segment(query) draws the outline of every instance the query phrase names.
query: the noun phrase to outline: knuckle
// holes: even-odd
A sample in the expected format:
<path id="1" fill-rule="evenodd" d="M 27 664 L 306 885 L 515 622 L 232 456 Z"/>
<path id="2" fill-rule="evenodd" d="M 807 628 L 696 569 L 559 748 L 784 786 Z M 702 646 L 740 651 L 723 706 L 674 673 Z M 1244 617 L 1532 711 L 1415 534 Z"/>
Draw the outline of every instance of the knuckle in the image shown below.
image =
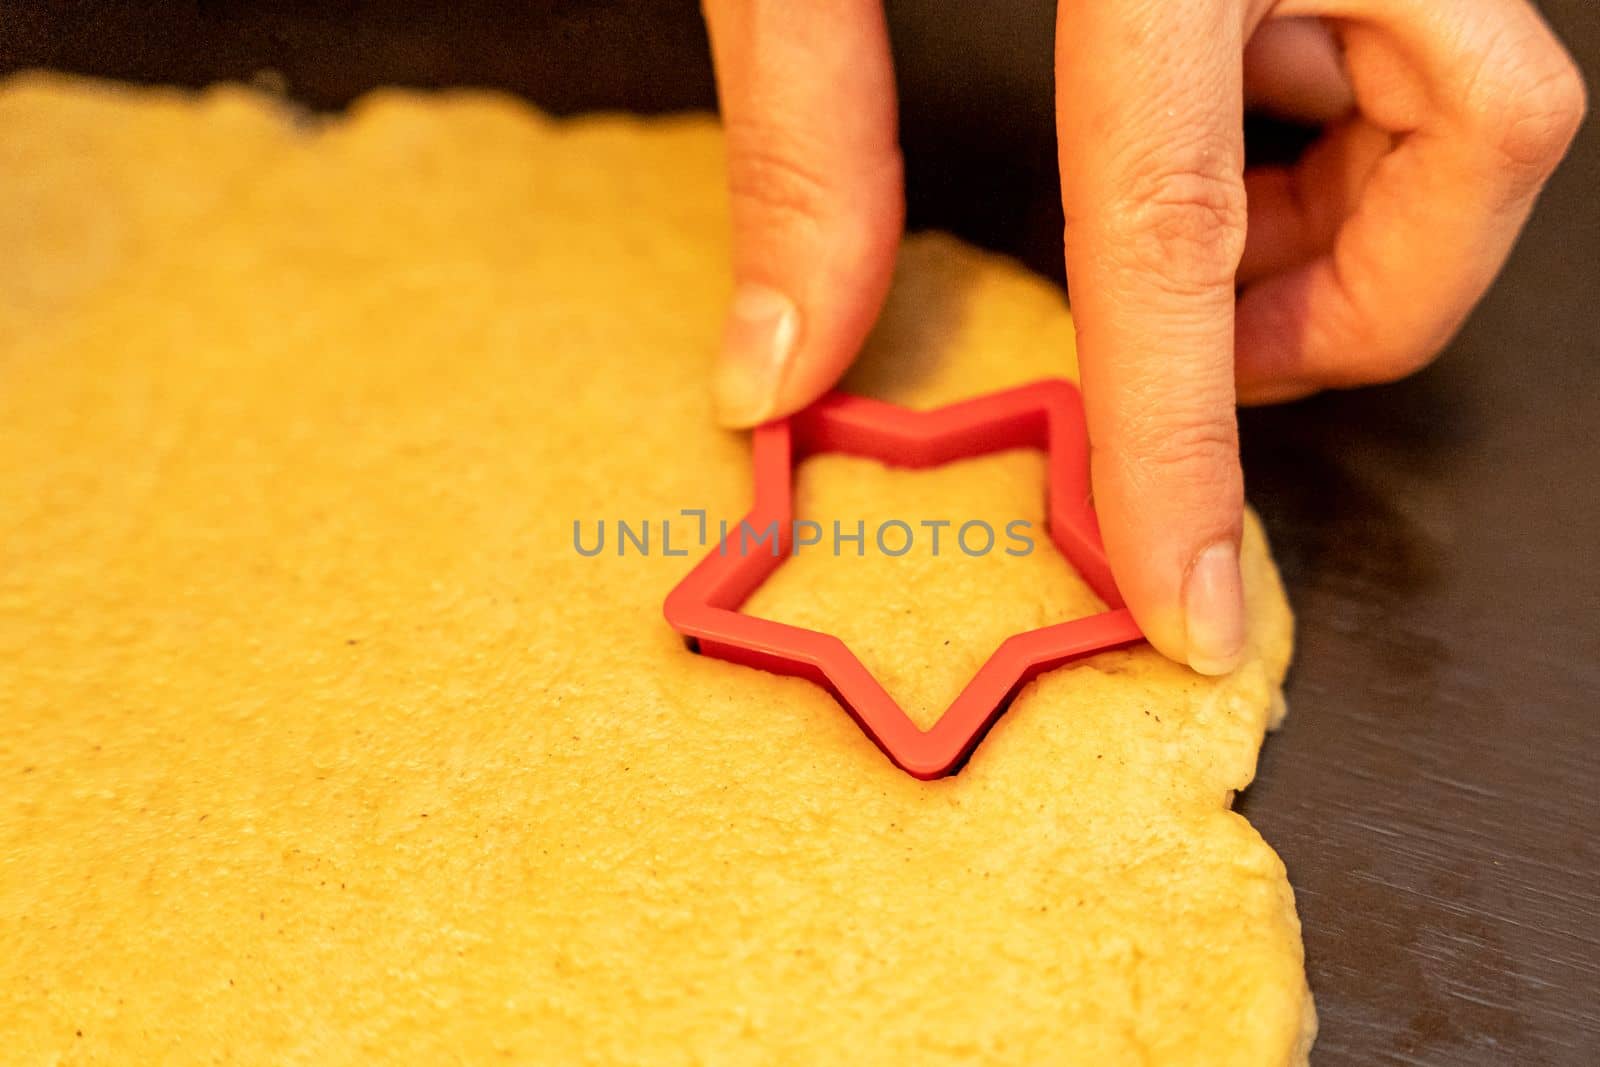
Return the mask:
<path id="1" fill-rule="evenodd" d="M 1360 354 L 1350 360 L 1343 373 L 1332 384 L 1344 387 L 1385 384 L 1395 382 L 1419 372 L 1430 364 L 1438 354 L 1439 346 L 1428 344 L 1411 344 L 1390 343 L 1386 344 L 1371 344 L 1358 350 Z"/>
<path id="2" fill-rule="evenodd" d="M 1185 292 L 1209 290 L 1232 285 L 1244 248 L 1247 214 L 1246 195 L 1241 173 L 1213 161 L 1228 157 L 1222 153 L 1206 153 L 1189 165 L 1144 168 L 1139 177 L 1127 183 L 1109 218 L 1111 246 L 1127 265 L 1145 272 L 1166 285 Z"/>
<path id="3" fill-rule="evenodd" d="M 1187 491 L 1196 491 L 1213 497 L 1239 491 L 1237 432 L 1232 418 L 1214 418 L 1204 411 L 1197 411 L 1176 414 L 1164 410 L 1160 417 L 1133 422 L 1124 427 L 1120 450 L 1130 481 L 1152 487 L 1180 485 Z"/>
<path id="4" fill-rule="evenodd" d="M 1325 384 L 1342 388 L 1392 383 L 1415 374 L 1430 364 L 1443 346 L 1444 339 L 1392 336 L 1367 319 L 1358 318 L 1346 321 L 1342 328 L 1332 331 L 1322 349 L 1332 355 Z"/>
<path id="5" fill-rule="evenodd" d="M 826 214 L 838 183 L 827 172 L 807 162 L 804 148 L 787 142 L 782 135 L 763 124 L 740 122 L 727 125 L 729 191 L 734 204 L 798 221 L 814 222 Z"/>
<path id="6" fill-rule="evenodd" d="M 1498 49 L 1495 58 L 1487 61 L 1477 84 L 1479 104 L 1491 145 L 1509 165 L 1542 180 L 1558 163 L 1582 121 L 1587 109 L 1585 86 L 1581 74 L 1561 45 L 1549 36 L 1540 35 Z"/>
<path id="7" fill-rule="evenodd" d="M 1448 335 L 1436 338 L 1412 336 L 1412 330 L 1385 327 L 1382 314 L 1373 311 L 1370 302 L 1358 300 L 1348 287 L 1341 284 L 1335 297 L 1320 304 L 1317 324 L 1306 342 L 1308 347 L 1323 354 L 1328 369 L 1322 379 L 1322 384 L 1342 388 L 1390 383 L 1405 378 L 1427 366 L 1443 345 Z"/>

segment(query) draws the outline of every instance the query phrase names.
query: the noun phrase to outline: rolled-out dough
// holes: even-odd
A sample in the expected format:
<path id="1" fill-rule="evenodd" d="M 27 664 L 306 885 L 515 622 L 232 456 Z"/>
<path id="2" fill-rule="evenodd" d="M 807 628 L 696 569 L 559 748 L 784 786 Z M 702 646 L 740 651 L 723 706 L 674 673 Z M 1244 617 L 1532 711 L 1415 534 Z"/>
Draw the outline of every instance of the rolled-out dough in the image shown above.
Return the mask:
<path id="1" fill-rule="evenodd" d="M 686 507 L 737 520 L 749 499 L 747 437 L 715 428 L 706 388 L 728 286 L 719 132 L 706 118 L 551 120 L 494 95 L 373 93 L 340 120 L 310 125 L 238 89 L 191 97 L 28 76 L 0 88 L 0 964 L 0 1026 L 8 1062 L 275 1062 L 1285 1064 L 1303 1061 L 1314 1026 L 1291 892 L 1281 862 L 1228 803 L 1249 782 L 1290 653 L 1290 613 L 1256 524 L 1244 545 L 1253 651 L 1232 677 L 1203 679 L 1139 646 L 1049 673 L 1024 692 L 959 777 L 925 784 L 893 768 L 820 688 L 689 654 L 660 617 L 661 599 L 695 557 L 574 552 L 572 524 L 671 519 Z M 1093 609 L 1093 598 L 1052 550 L 1015 561 L 946 554 L 855 560 L 821 553 L 786 564 L 747 610 L 838 631 L 925 722 L 1004 634 Z M 1005 261 L 932 235 L 906 243 L 889 307 L 848 387 L 917 407 L 1074 370 L 1072 323 L 1058 291 Z M 801 470 L 800 509 L 815 516 L 1028 517 L 1042 508 L 1039 456 L 1012 452 L 915 474 L 827 456 Z"/>

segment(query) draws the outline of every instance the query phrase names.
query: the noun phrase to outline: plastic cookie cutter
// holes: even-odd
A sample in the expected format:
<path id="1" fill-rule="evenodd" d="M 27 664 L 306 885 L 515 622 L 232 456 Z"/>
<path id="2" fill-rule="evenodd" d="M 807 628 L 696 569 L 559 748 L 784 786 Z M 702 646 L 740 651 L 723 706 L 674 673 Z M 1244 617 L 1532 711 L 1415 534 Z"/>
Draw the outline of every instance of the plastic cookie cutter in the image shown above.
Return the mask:
<path id="1" fill-rule="evenodd" d="M 1065 380 L 1046 380 L 928 411 L 916 411 L 860 396 L 833 392 L 792 417 L 760 426 L 753 431 L 754 505 L 743 521 L 762 534 L 776 522 L 777 537 L 747 544 L 740 538 L 718 544 L 671 592 L 664 603 L 665 618 L 699 653 L 772 672 L 805 677 L 827 688 L 893 762 L 917 778 L 932 779 L 957 770 L 1021 688 L 1038 674 L 1075 659 L 1143 640 L 1113 581 L 1090 502 L 1086 430 L 1079 391 Z M 838 453 L 876 459 L 893 466 L 922 469 L 981 454 L 1026 447 L 1042 449 L 1048 457 L 1047 508 L 1050 537 L 1110 610 L 1010 636 L 1002 643 L 929 730 L 918 727 L 839 637 L 740 613 L 739 607 L 793 551 L 793 467 L 807 455 Z"/>

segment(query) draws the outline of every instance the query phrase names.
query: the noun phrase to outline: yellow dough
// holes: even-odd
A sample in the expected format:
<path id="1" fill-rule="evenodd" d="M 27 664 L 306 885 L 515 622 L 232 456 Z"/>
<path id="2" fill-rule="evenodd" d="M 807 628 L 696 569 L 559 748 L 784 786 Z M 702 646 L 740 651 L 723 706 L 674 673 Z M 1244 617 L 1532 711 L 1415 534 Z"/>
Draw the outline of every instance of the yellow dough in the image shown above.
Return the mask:
<path id="1" fill-rule="evenodd" d="M 893 768 L 827 694 L 809 684 L 691 655 L 660 618 L 662 597 L 695 560 L 661 554 L 577 554 L 573 522 L 669 520 L 686 507 L 737 520 L 750 499 L 748 437 L 715 428 L 706 387 L 728 289 L 719 132 L 707 118 L 550 120 L 494 95 L 374 93 L 343 119 L 313 127 L 238 89 L 191 97 L 29 76 L 0 88 L 0 1059 L 15 1063 L 1118 1064 L 1301 1063 L 1314 1029 L 1291 890 L 1279 859 L 1228 803 L 1250 781 L 1290 653 L 1291 616 L 1254 520 L 1244 552 L 1254 629 L 1250 661 L 1228 679 L 1203 679 L 1139 646 L 1049 673 L 1023 693 L 959 776 L 925 784 Z M 1018 559 L 950 554 L 802 559 L 784 566 L 748 610 L 838 631 L 925 722 L 1005 633 L 1092 610 L 1092 598 L 1052 548 Z M 1059 292 L 1008 262 L 932 235 L 907 242 L 889 307 L 849 387 L 917 407 L 1074 370 L 1072 324 Z M 915 473 L 823 456 L 801 470 L 799 508 L 813 518 L 1038 516 L 1042 461 L 1019 451 Z"/>

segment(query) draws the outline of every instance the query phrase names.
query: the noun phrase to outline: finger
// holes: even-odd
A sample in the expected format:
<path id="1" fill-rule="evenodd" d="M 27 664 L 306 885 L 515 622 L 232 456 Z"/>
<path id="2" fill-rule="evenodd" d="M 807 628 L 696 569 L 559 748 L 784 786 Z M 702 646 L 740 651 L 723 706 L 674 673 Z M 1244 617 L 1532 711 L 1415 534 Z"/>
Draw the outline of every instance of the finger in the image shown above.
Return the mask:
<path id="1" fill-rule="evenodd" d="M 1213 0 L 1178 5 L 1156 0 L 1065 0 L 1059 8 L 1056 57 L 1058 127 L 1064 210 L 1066 265 L 1079 335 L 1079 356 L 1093 455 L 1093 485 L 1107 552 L 1121 591 L 1146 635 L 1161 652 L 1210 674 L 1232 669 L 1243 648 L 1245 625 L 1238 553 L 1243 508 L 1232 381 L 1234 278 L 1245 235 L 1240 57 L 1244 17 L 1234 4 Z"/>
<path id="2" fill-rule="evenodd" d="M 1322 125 L 1343 117 L 1353 109 L 1354 99 L 1333 34 L 1319 19 L 1277 18 L 1264 21 L 1248 41 L 1243 54 L 1245 102 L 1248 108 L 1293 121 Z"/>
<path id="3" fill-rule="evenodd" d="M 729 425 L 746 426 L 791 413 L 827 390 L 851 363 L 886 297 L 903 220 L 902 165 L 896 139 L 894 84 L 883 12 L 876 0 L 848 0 L 819 4 L 763 0 L 707 0 L 705 11 L 710 30 L 725 129 L 733 227 L 734 290 L 714 384 L 720 418 Z"/>
<path id="4" fill-rule="evenodd" d="M 1331 126 L 1293 165 L 1253 167 L 1244 173 L 1250 221 L 1237 279 L 1240 285 L 1298 266 L 1330 251 L 1340 226 L 1355 208 L 1361 191 L 1377 162 L 1393 147 L 1393 137 L 1356 116 Z"/>
<path id="5" fill-rule="evenodd" d="M 1582 81 L 1571 61 L 1532 9 L 1514 0 L 1466 0 L 1443 6 L 1421 0 L 1290 0 L 1296 13 L 1330 15 L 1351 20 L 1344 31 L 1346 63 L 1360 109 L 1367 120 L 1395 136 L 1397 146 L 1374 166 L 1354 210 L 1339 228 L 1327 253 L 1287 273 L 1256 281 L 1241 292 L 1237 322 L 1240 390 L 1310 389 L 1392 380 L 1420 368 L 1444 346 L 1501 266 L 1544 181 L 1564 152 L 1585 110 Z"/>
<path id="6" fill-rule="evenodd" d="M 1393 137 L 1359 118 L 1353 118 L 1331 127 L 1294 166 L 1253 168 L 1244 174 L 1249 202 L 1249 228 L 1237 282 L 1243 286 L 1263 277 L 1286 272 L 1328 254 L 1340 227 L 1356 206 L 1361 190 L 1378 160 L 1393 147 Z M 1242 373 L 1236 365 L 1237 401 L 1242 405 L 1279 403 L 1316 392 L 1318 386 L 1293 377 L 1286 379 L 1246 366 Z"/>

